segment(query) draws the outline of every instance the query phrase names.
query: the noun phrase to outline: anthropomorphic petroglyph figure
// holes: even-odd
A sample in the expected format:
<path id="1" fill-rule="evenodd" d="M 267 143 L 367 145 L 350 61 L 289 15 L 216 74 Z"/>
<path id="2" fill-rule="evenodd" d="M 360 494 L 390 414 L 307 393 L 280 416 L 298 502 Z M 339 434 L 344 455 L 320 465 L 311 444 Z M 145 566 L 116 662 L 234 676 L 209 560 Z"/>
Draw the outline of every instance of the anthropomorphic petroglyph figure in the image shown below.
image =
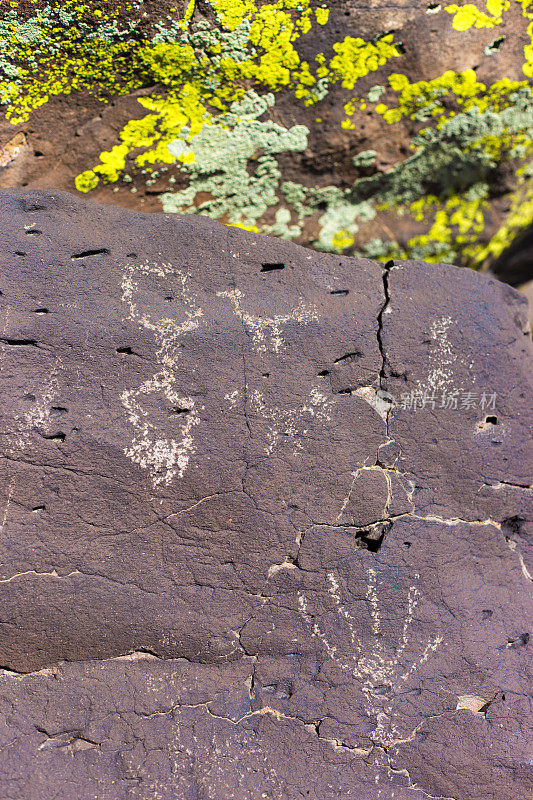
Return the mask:
<path id="1" fill-rule="evenodd" d="M 189 276 L 167 264 L 159 265 L 142 264 L 131 267 L 125 272 L 122 283 L 122 299 L 128 306 L 130 319 L 135 320 L 146 329 L 153 332 L 159 344 L 157 356 L 161 369 L 151 378 L 135 388 L 124 390 L 121 396 L 122 403 L 127 412 L 129 420 L 135 431 L 131 446 L 123 450 L 129 458 L 143 468 L 149 470 L 154 486 L 161 484 L 169 485 L 176 475 L 182 478 L 194 449 L 193 429 L 199 422 L 199 411 L 193 398 L 182 396 L 175 390 L 175 371 L 179 341 L 187 333 L 198 328 L 202 321 L 203 312 L 198 306 L 188 286 Z M 181 284 L 184 317 L 180 322 L 168 315 L 155 320 L 147 313 L 140 310 L 136 297 L 139 290 L 138 276 L 154 276 L 163 278 L 171 273 Z M 186 409 L 187 413 L 181 425 L 180 437 L 176 438 L 164 434 L 149 417 L 150 409 L 144 406 L 143 400 L 159 393 L 169 405 Z"/>

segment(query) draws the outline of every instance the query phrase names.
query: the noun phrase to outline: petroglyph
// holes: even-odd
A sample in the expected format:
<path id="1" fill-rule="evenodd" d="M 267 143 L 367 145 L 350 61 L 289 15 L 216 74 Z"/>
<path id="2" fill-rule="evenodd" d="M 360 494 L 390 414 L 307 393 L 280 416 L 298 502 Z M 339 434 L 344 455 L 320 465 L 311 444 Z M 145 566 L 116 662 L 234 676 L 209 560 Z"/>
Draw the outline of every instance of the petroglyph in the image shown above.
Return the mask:
<path id="1" fill-rule="evenodd" d="M 301 299 L 296 308 L 289 313 L 276 315 L 272 317 L 259 316 L 245 311 L 242 307 L 243 292 L 238 289 L 227 290 L 216 293 L 220 297 L 228 298 L 231 302 L 235 313 L 242 321 L 251 334 L 256 348 L 258 352 L 264 352 L 270 350 L 275 353 L 279 353 L 285 344 L 282 334 L 283 327 L 292 321 L 306 326 L 312 320 L 318 321 L 319 316 L 315 306 L 307 307 Z"/>
<path id="2" fill-rule="evenodd" d="M 125 455 L 141 467 L 149 471 L 154 485 L 170 484 L 174 477 L 183 477 L 195 448 L 193 430 L 200 422 L 199 411 L 193 398 L 182 396 L 174 388 L 177 353 L 181 337 L 198 328 L 204 321 L 204 313 L 190 287 L 190 276 L 168 264 L 145 264 L 130 266 L 124 274 L 122 282 L 122 299 L 127 305 L 129 318 L 154 333 L 159 345 L 156 355 L 161 368 L 153 377 L 134 389 L 124 389 L 121 400 L 135 433 L 131 446 L 124 449 Z M 319 320 L 315 308 L 307 308 L 302 299 L 294 311 L 288 314 L 265 317 L 243 311 L 241 301 L 244 295 L 240 289 L 216 292 L 218 297 L 230 299 L 235 313 L 250 332 L 256 349 L 260 352 L 270 350 L 278 355 L 285 343 L 282 334 L 283 327 L 290 322 L 306 324 L 312 320 Z M 258 389 L 250 393 L 251 410 L 275 423 L 267 435 L 266 453 L 271 454 L 283 435 L 295 438 L 301 433 L 305 433 L 305 417 L 315 417 L 327 422 L 329 416 L 325 408 L 329 399 L 313 386 L 308 404 L 298 408 L 286 409 L 270 406 Z M 171 277 L 179 281 L 184 318 L 180 322 L 168 316 L 154 318 L 140 309 L 137 299 L 140 289 L 138 276 L 165 278 Z M 160 392 L 165 401 L 174 406 L 187 407 L 188 413 L 181 424 L 181 437 L 177 439 L 164 435 L 159 428 L 149 421 L 149 408 L 143 408 L 143 400 Z M 236 408 L 240 390 L 235 390 L 223 396 L 231 409 Z M 302 448 L 298 441 L 294 449 Z"/>
<path id="3" fill-rule="evenodd" d="M 45 432 L 51 421 L 51 404 L 58 395 L 59 389 L 58 374 L 62 364 L 61 359 L 57 358 L 54 365 L 38 395 L 28 395 L 26 399 L 31 405 L 22 415 L 15 414 L 13 418 L 16 430 L 9 438 L 10 453 L 25 449 L 30 446 L 30 438 L 32 431 Z"/>
<path id="4" fill-rule="evenodd" d="M 290 437 L 294 442 L 294 454 L 304 449 L 302 443 L 297 437 L 305 436 L 308 431 L 307 425 L 313 420 L 325 423 L 331 419 L 329 408 L 331 400 L 314 385 L 311 390 L 307 403 L 297 407 L 286 409 L 270 405 L 263 394 L 257 389 L 252 390 L 249 395 L 251 409 L 262 418 L 271 421 L 272 425 L 266 434 L 267 443 L 264 451 L 270 456 L 281 442 L 283 437 Z"/>
<path id="5" fill-rule="evenodd" d="M 8 493 L 4 510 L 2 518 L 2 522 L 0 526 L 0 532 L 4 531 L 8 516 L 11 503 L 11 499 L 13 494 L 13 484 L 14 482 L 12 478 L 9 485 Z"/>
<path id="6" fill-rule="evenodd" d="M 192 431 L 200 422 L 199 411 L 193 398 L 181 395 L 175 388 L 175 368 L 177 361 L 177 350 L 180 337 L 198 328 L 203 318 L 203 311 L 198 307 L 189 287 L 189 276 L 167 264 L 143 264 L 131 266 L 124 274 L 122 284 L 122 300 L 127 304 L 130 318 L 154 333 L 159 345 L 156 356 L 162 369 L 138 387 L 124 390 L 121 396 L 121 401 L 128 414 L 128 418 L 135 431 L 131 446 L 124 448 L 125 455 L 150 473 L 154 487 L 161 484 L 169 485 L 175 476 L 183 477 L 195 448 Z M 180 283 L 184 317 L 182 322 L 167 316 L 154 320 L 146 313 L 140 311 L 135 298 L 139 291 L 139 282 L 133 278 L 136 274 L 166 278 L 169 274 Z M 174 407 L 186 408 L 187 412 L 180 427 L 180 438 L 167 437 L 150 419 L 150 406 L 143 408 L 143 400 L 157 393 L 161 394 L 165 402 Z"/>
<path id="7" fill-rule="evenodd" d="M 407 609 L 399 639 L 393 651 L 386 653 L 382 631 L 382 612 L 377 587 L 377 574 L 375 569 L 369 568 L 366 596 L 371 618 L 371 643 L 363 642 L 357 632 L 357 620 L 347 609 L 342 601 L 338 579 L 332 572 L 327 574 L 328 592 L 333 600 L 336 614 L 343 622 L 343 627 L 347 628 L 352 651 L 344 655 L 337 645 L 333 644 L 325 630 L 325 625 L 310 613 L 308 600 L 302 592 L 298 592 L 298 609 L 312 630 L 312 635 L 320 641 L 331 659 L 343 670 L 360 682 L 366 713 L 377 720 L 372 735 L 373 742 L 384 747 L 407 740 L 407 734 L 400 732 L 394 719 L 394 701 L 401 689 L 442 643 L 443 637 L 439 634 L 429 639 L 425 645 L 419 647 L 419 655 L 409 663 L 404 663 L 406 650 L 411 650 L 414 613 L 419 601 L 420 593 L 415 585 L 409 586 L 407 597 Z"/>
<path id="8" fill-rule="evenodd" d="M 235 390 L 227 394 L 223 397 L 228 403 L 229 407 L 232 409 L 236 407 L 239 397 L 239 390 Z"/>
<path id="9" fill-rule="evenodd" d="M 429 328 L 429 338 L 424 342 L 429 345 L 428 364 L 429 370 L 426 380 L 418 384 L 416 391 L 424 391 L 440 396 L 445 396 L 449 391 L 457 392 L 462 389 L 462 385 L 455 385 L 454 376 L 454 365 L 465 365 L 465 360 L 456 353 L 449 336 L 449 330 L 455 323 L 451 317 L 439 317 L 432 321 Z M 469 363 L 469 368 L 473 368 L 473 363 Z"/>
<path id="10" fill-rule="evenodd" d="M 193 428 L 199 424 L 199 415 L 192 398 L 182 396 L 172 389 L 173 375 L 165 369 L 136 389 L 123 391 L 121 401 L 128 414 L 128 419 L 136 431 L 131 447 L 123 449 L 125 454 L 142 468 L 149 470 L 154 486 L 163 483 L 168 486 L 176 474 L 181 479 L 187 469 L 190 458 L 194 451 Z M 187 404 L 191 408 L 181 427 L 181 436 L 178 440 L 162 436 L 154 424 L 149 421 L 149 409 L 142 408 L 142 397 L 160 392 L 170 404 L 181 406 Z"/>
<path id="11" fill-rule="evenodd" d="M 445 389 L 450 387 L 453 375 L 452 370 L 452 366 L 456 359 L 448 334 L 449 329 L 453 322 L 451 317 L 443 317 L 433 321 L 430 326 L 430 334 L 431 338 L 435 343 L 429 355 L 430 369 L 427 380 L 428 388 L 435 391 Z"/>
<path id="12" fill-rule="evenodd" d="M 229 800 L 253 800 L 257 798 L 279 798 L 288 796 L 288 787 L 286 781 L 282 779 L 274 765 L 275 757 L 268 753 L 255 732 L 238 725 L 242 720 L 233 721 L 222 717 L 223 727 L 217 728 L 213 725 L 209 709 L 204 706 L 197 723 L 198 728 L 205 732 L 205 737 L 201 743 L 196 740 L 191 741 L 190 728 L 179 725 L 181 712 L 176 714 L 176 734 L 168 749 L 175 763 L 172 773 L 172 788 L 177 792 L 176 797 L 186 796 L 190 784 L 188 776 L 201 765 L 202 777 L 202 795 L 208 800 L 219 800 L 223 797 Z M 245 759 L 245 767 L 237 778 L 228 767 L 234 759 L 236 750 L 241 751 Z M 143 800 L 159 796 L 152 791 L 158 786 L 150 785 L 147 793 L 142 795 Z M 275 712 L 265 709 L 255 714 Z"/>

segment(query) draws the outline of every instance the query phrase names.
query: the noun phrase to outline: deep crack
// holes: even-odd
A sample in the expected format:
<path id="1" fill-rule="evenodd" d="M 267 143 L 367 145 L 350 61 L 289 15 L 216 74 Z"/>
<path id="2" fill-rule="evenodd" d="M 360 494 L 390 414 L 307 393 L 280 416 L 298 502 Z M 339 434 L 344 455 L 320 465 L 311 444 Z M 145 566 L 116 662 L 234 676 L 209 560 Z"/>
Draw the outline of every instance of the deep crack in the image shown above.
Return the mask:
<path id="1" fill-rule="evenodd" d="M 382 361 L 379 373 L 379 388 L 383 391 L 383 379 L 386 378 L 386 368 L 388 361 L 384 348 L 382 335 L 383 333 L 383 316 L 387 309 L 390 303 L 389 284 L 388 280 L 390 271 L 394 264 L 392 260 L 385 263 L 382 278 L 384 293 L 384 300 L 377 317 L 378 326 L 377 335 L 378 346 L 381 356 Z M 386 420 L 388 423 L 388 411 Z"/>

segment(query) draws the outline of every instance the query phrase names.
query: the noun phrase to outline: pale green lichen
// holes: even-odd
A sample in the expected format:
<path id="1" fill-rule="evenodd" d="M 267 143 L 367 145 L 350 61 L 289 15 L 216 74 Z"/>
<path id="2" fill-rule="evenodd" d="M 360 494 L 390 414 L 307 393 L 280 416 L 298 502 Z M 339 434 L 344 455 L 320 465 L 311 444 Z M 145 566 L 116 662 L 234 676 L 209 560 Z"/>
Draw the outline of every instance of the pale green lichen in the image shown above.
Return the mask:
<path id="1" fill-rule="evenodd" d="M 319 238 L 314 247 L 318 250 L 340 252 L 354 245 L 354 238 L 359 229 L 361 223 L 371 220 L 375 217 L 375 209 L 370 202 L 365 201 L 355 204 L 344 200 L 329 204 L 327 211 L 319 217 L 320 233 Z"/>
<path id="2" fill-rule="evenodd" d="M 352 158 L 352 161 L 355 166 L 367 167 L 372 165 L 375 162 L 377 155 L 376 151 L 372 150 L 365 150 L 367 151 L 362 151 Z"/>
<path id="3" fill-rule="evenodd" d="M 281 175 L 275 156 L 282 152 L 302 152 L 307 145 L 308 129 L 300 124 L 287 129 L 273 122 L 258 119 L 275 103 L 272 93 L 261 97 L 251 90 L 243 99 L 232 103 L 228 112 L 219 116 L 216 125 L 204 125 L 194 136 L 176 139 L 168 144 L 168 149 L 174 157 L 184 162 L 182 169 L 190 178 L 189 188 L 176 192 L 168 192 L 162 195 L 163 211 L 170 212 L 204 213 L 216 218 L 223 217 L 229 223 L 253 227 L 266 210 L 278 202 L 277 192 Z M 194 201 L 197 193 L 207 193 L 210 198 L 195 206 Z M 276 221 L 280 225 L 289 221 L 284 215 Z M 254 161 L 253 172 L 248 166 Z"/>

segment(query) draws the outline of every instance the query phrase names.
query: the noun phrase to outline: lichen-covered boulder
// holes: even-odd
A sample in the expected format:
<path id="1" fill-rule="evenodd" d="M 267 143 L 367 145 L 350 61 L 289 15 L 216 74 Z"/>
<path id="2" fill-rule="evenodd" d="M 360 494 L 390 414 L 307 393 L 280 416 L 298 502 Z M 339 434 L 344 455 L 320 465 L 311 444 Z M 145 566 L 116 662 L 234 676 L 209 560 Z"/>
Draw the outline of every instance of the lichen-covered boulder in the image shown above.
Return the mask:
<path id="1" fill-rule="evenodd" d="M 305 0 L 201 0 L 102 2 L 15 0 L 0 9 L 0 98 L 4 117 L 0 125 L 0 185 L 60 189 L 89 193 L 96 199 L 142 210 L 205 214 L 236 226 L 289 239 L 325 251 L 362 255 L 381 260 L 407 257 L 479 267 L 490 265 L 533 218 L 532 148 L 533 4 L 530 0 L 479 0 L 461 5 L 418 2 L 396 4 Z"/>
<path id="2" fill-rule="evenodd" d="M 0 325 L 0 687 L 0 796 L 6 800 L 41 800 L 46 797 L 118 800 L 260 800 L 425 800 L 512 800 L 528 796 L 533 780 L 529 743 L 531 670 L 529 635 L 531 619 L 531 350 L 526 330 L 525 299 L 512 288 L 469 270 L 405 261 L 377 262 L 309 251 L 290 243 L 230 228 L 203 217 L 143 214 L 94 204 L 61 192 L 1 192 Z"/>

